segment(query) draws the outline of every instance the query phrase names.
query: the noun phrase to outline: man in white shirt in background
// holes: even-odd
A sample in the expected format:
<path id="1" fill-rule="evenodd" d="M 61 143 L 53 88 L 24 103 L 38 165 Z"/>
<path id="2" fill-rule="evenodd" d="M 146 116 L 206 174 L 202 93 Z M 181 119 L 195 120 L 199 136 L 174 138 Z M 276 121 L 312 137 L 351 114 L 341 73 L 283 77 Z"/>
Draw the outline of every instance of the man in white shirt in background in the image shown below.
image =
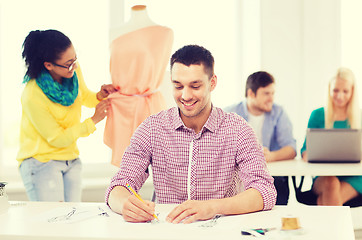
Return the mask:
<path id="1" fill-rule="evenodd" d="M 253 128 L 260 142 L 264 148 L 264 154 L 267 162 L 291 159 L 295 158 L 296 154 L 296 141 L 293 136 L 292 125 L 286 113 L 280 105 L 274 104 L 275 82 L 272 75 L 263 71 L 252 73 L 248 78 L 246 84 L 246 93 L 245 91 L 246 100 L 225 108 L 225 111 L 230 112 L 234 112 L 243 117 Z M 289 196 L 288 176 L 282 176 L 280 177 L 274 177 L 274 182 L 277 192 L 277 205 L 287 205 Z"/>

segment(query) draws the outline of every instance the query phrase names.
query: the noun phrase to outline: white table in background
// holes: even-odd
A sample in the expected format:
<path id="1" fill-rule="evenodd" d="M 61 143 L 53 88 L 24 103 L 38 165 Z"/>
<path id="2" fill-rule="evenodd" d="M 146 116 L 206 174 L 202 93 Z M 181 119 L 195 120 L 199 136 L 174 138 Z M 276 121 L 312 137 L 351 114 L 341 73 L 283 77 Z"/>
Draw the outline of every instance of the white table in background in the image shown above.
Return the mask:
<path id="1" fill-rule="evenodd" d="M 281 229 L 281 218 L 289 214 L 299 218 L 303 231 L 303 235 L 288 235 L 282 234 L 277 230 L 271 233 L 267 239 L 319 239 L 354 240 L 354 235 L 349 207 L 336 207 L 304 206 L 291 208 L 283 206 L 276 206 L 273 210 L 241 215 L 221 217 L 214 226 L 205 227 L 209 221 L 197 222 L 189 225 L 164 223 L 165 216 L 175 205 L 156 205 L 156 212 L 160 213 L 159 217 L 162 223 L 126 223 L 120 215 L 114 213 L 107 209 L 104 203 L 61 203 L 39 202 L 12 202 L 8 212 L 0 215 L 0 240 L 71 240 L 142 239 L 215 239 L 219 240 L 228 239 L 254 239 L 254 237 L 246 236 L 241 236 L 241 229 L 264 227 L 275 227 Z M 74 207 L 79 209 L 85 207 L 98 208 L 98 206 L 107 210 L 110 217 L 102 216 L 95 216 L 84 220 L 71 223 L 57 222 L 48 222 L 49 214 L 55 210 L 68 209 Z"/>
<path id="2" fill-rule="evenodd" d="M 271 175 L 274 176 L 334 176 L 362 175 L 362 163 L 307 163 L 301 159 L 297 158 L 296 159 L 286 160 L 267 163 L 267 166 Z"/>

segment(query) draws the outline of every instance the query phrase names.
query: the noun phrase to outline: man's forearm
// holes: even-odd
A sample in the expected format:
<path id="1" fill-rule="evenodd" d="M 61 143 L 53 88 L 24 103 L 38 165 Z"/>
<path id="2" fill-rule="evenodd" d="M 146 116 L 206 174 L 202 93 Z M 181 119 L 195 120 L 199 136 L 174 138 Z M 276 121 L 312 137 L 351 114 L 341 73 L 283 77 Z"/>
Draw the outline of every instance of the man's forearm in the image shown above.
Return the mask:
<path id="1" fill-rule="evenodd" d="M 264 208 L 262 195 L 260 194 L 258 190 L 251 188 L 233 197 L 226 198 L 222 199 L 200 200 L 188 200 L 182 203 L 176 207 L 171 211 L 167 217 L 168 222 L 176 223 L 176 224 L 181 222 L 186 223 L 190 223 L 199 220 L 207 220 L 213 218 L 216 214 L 229 215 L 242 214 L 259 211 Z"/>
<path id="2" fill-rule="evenodd" d="M 113 211 L 117 213 L 122 214 L 123 205 L 124 203 L 131 194 L 130 193 L 125 187 L 121 186 L 117 186 L 113 188 L 109 196 L 108 200 L 108 204 Z"/>
<path id="3" fill-rule="evenodd" d="M 258 190 L 251 188 L 233 197 L 221 199 L 216 200 L 215 204 L 217 213 L 225 215 L 241 214 L 259 211 L 263 210 L 264 206 L 263 198 L 261 194 Z M 209 200 L 212 201 L 214 200 Z"/>
<path id="4" fill-rule="evenodd" d="M 291 159 L 295 158 L 296 154 L 296 151 L 292 148 L 294 147 L 288 146 L 286 146 L 276 151 L 272 151 L 271 153 L 272 157 L 271 161 L 275 161 Z"/>

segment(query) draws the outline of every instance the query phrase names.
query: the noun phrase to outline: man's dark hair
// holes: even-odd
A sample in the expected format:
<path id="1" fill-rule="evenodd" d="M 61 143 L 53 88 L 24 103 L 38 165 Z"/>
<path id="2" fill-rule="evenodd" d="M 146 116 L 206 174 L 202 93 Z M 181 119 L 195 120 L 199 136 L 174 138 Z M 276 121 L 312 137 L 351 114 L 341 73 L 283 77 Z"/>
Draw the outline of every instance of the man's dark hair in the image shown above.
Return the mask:
<path id="1" fill-rule="evenodd" d="M 212 55 L 209 50 L 208 50 L 203 47 L 196 45 L 186 45 L 175 52 L 172 56 L 170 62 L 170 67 L 171 71 L 174 64 L 175 63 L 180 63 L 187 66 L 194 65 L 201 65 L 201 63 L 204 67 L 205 73 L 209 75 L 209 79 L 210 78 L 214 75 L 214 59 Z"/>
<path id="2" fill-rule="evenodd" d="M 270 74 L 264 71 L 258 71 L 260 72 L 256 72 L 250 75 L 247 79 L 245 91 L 245 97 L 247 97 L 248 88 L 249 90 L 250 88 L 255 95 L 256 93 L 259 88 L 268 86 L 270 84 L 275 82 L 274 79 L 274 77 Z"/>

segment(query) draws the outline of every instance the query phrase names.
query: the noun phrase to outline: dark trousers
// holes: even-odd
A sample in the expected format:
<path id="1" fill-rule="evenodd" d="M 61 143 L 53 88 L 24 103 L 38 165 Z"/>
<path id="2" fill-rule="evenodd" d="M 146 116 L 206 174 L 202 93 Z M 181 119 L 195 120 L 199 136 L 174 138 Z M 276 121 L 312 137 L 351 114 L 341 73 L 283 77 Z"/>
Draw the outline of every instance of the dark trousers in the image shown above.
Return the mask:
<path id="1" fill-rule="evenodd" d="M 289 194 L 290 192 L 288 182 L 288 176 L 273 176 L 274 180 L 274 184 L 276 188 L 277 194 L 277 198 L 276 205 L 286 205 L 288 204 Z"/>

